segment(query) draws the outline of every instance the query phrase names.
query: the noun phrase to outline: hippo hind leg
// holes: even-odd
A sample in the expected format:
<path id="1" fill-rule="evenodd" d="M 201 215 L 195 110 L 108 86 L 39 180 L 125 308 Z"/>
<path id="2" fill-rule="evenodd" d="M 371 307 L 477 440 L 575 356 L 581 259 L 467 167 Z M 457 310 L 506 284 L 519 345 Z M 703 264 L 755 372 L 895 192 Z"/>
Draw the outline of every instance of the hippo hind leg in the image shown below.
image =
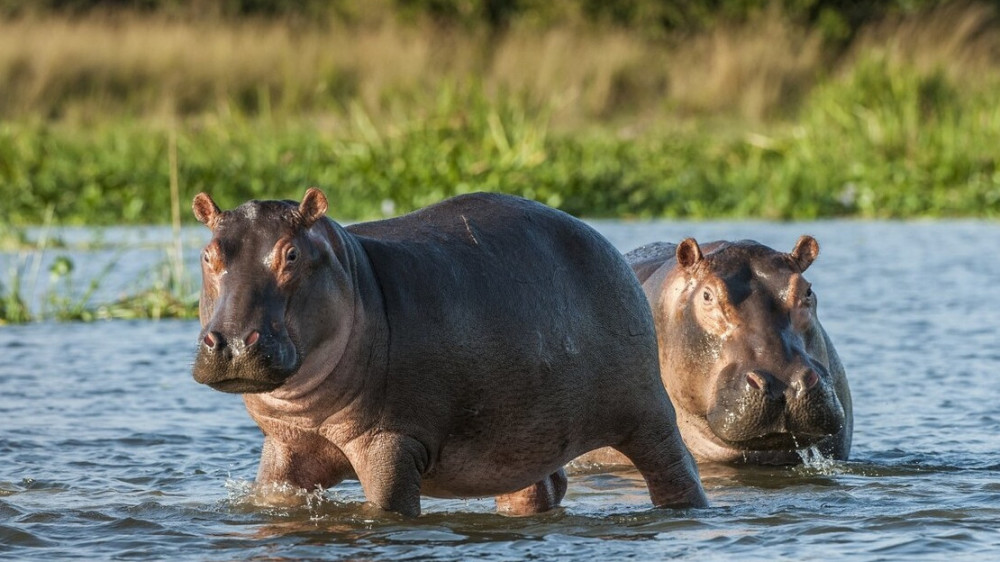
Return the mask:
<path id="1" fill-rule="evenodd" d="M 558 471 L 527 487 L 512 493 L 496 496 L 497 511 L 502 514 L 515 516 L 536 514 L 549 510 L 559 505 L 567 490 L 567 476 L 561 467 Z"/>
<path id="2" fill-rule="evenodd" d="M 614 448 L 627 457 L 641 473 L 648 487 L 652 502 L 657 507 L 706 507 L 708 502 L 701 485 L 696 464 L 681 439 L 678 431 L 672 425 L 665 425 L 652 431 L 649 425 L 644 425 L 645 431 L 636 431 L 629 440 Z"/>

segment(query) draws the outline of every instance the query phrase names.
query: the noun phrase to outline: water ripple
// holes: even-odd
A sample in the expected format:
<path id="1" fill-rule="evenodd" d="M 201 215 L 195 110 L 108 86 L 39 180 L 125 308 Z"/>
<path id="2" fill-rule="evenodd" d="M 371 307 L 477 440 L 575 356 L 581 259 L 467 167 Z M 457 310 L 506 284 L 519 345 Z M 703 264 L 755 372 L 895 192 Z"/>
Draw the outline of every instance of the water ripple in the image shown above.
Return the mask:
<path id="1" fill-rule="evenodd" d="M 509 560 L 538 559 L 988 559 L 1000 550 L 1000 414 L 997 337 L 1000 327 L 1000 260 L 982 259 L 982 248 L 1000 247 L 1000 225 L 989 223 L 829 223 L 599 223 L 599 227 L 624 251 L 654 240 L 749 238 L 786 249 L 805 231 L 817 236 L 824 250 L 807 274 L 821 300 L 820 315 L 846 366 L 854 395 L 855 431 L 851 461 L 832 461 L 807 452 L 803 467 L 702 466 L 701 472 L 712 507 L 706 509 L 652 510 L 641 476 L 633 471 L 573 474 L 563 507 L 539 516 L 515 518 L 496 515 L 492 500 L 423 500 L 424 515 L 413 521 L 366 508 L 360 485 L 349 481 L 328 491 L 283 491 L 302 498 L 299 506 L 263 508 L 252 486 L 262 439 L 239 397 L 211 391 L 191 380 L 190 367 L 198 322 L 115 322 L 91 324 L 40 324 L 0 327 L 0 416 L 4 421 L 0 439 L 0 557 L 7 559 L 161 559 L 180 560 L 380 559 Z M 59 353 L 51 352 L 51 341 L 61 342 Z"/>

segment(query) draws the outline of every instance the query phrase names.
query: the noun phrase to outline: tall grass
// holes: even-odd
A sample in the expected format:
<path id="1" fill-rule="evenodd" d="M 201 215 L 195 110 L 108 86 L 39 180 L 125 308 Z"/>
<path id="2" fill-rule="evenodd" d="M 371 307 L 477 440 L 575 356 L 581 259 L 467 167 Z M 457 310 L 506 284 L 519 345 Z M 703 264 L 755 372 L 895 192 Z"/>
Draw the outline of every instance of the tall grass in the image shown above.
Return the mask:
<path id="1" fill-rule="evenodd" d="M 177 172 L 181 201 L 189 201 L 197 191 L 209 191 L 226 207 L 251 198 L 299 198 L 306 186 L 321 186 L 332 199 L 331 214 L 343 220 L 366 219 L 404 212 L 468 190 L 495 190 L 529 197 L 583 216 L 656 217 L 757 217 L 778 219 L 828 217 L 997 216 L 1000 185 L 995 147 L 1000 145 L 1000 111 L 991 94 L 1000 87 L 970 90 L 941 71 L 928 73 L 874 54 L 814 89 L 794 120 L 740 127 L 701 120 L 658 122 L 612 132 L 589 128 L 570 135 L 554 131 L 546 114 L 521 102 L 496 103 L 477 88 L 449 87 L 417 108 L 390 121 L 378 120 L 358 106 L 336 121 L 287 120 L 279 124 L 254 118 L 191 122 L 176 127 Z M 0 138 L 0 153 L 12 154 L 18 173 L 5 183 L 4 200 L 16 222 L 38 223 L 40 209 L 53 204 L 65 222 L 100 224 L 163 222 L 170 212 L 169 130 L 117 123 L 87 130 L 47 125 L 8 126 Z"/>
<path id="2" fill-rule="evenodd" d="M 0 116 L 31 115 L 85 121 L 111 115 L 231 114 L 270 115 L 339 113 L 351 102 L 360 103 L 367 112 L 392 114 L 395 106 L 420 93 L 436 90 L 441 83 L 474 80 L 491 93 L 514 93 L 531 102 L 557 110 L 553 117 L 573 124 L 671 107 L 694 111 L 729 109 L 759 117 L 792 100 L 812 83 L 822 62 L 819 34 L 792 24 L 775 11 L 740 25 L 723 26 L 694 37 L 683 35 L 657 40 L 610 27 L 598 28 L 579 23 L 543 29 L 524 21 L 500 37 L 474 30 L 440 28 L 429 24 L 402 24 L 386 18 L 371 25 L 300 27 L 250 20 L 197 22 L 133 16 L 76 19 L 28 18 L 0 23 Z"/>
<path id="3" fill-rule="evenodd" d="M 24 323 L 32 320 L 32 316 L 22 296 L 21 279 L 17 274 L 12 272 L 9 277 L 10 286 L 5 286 L 3 282 L 0 282 L 0 325 L 11 323 Z"/>
<path id="4" fill-rule="evenodd" d="M 0 144 L 0 197 L 8 225 L 38 224 L 50 205 L 65 224 L 133 224 L 171 220 L 171 189 L 182 202 L 205 189 L 226 206 L 254 197 L 298 197 L 310 184 L 325 188 L 334 202 L 331 213 L 344 220 L 373 218 L 406 211 L 457 193 L 485 189 L 524 195 L 584 216 L 809 218 L 824 217 L 997 216 L 997 156 L 1000 36 L 994 11 L 979 4 L 947 4 L 921 16 L 888 19 L 861 29 L 847 49 L 830 47 L 817 32 L 766 10 L 739 24 L 721 24 L 701 32 L 650 39 L 611 27 L 595 28 L 579 22 L 544 29 L 519 21 L 504 35 L 381 19 L 363 24 L 295 27 L 252 20 L 203 23 L 154 17 L 31 19 L 0 22 Z"/>

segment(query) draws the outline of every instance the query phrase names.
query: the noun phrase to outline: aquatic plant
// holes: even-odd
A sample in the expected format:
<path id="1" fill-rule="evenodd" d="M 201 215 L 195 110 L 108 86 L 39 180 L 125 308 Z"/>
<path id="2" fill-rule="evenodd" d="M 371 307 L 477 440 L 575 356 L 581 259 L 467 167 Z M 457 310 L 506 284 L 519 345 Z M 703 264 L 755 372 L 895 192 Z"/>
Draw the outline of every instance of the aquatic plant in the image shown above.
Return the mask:
<path id="1" fill-rule="evenodd" d="M 172 256 L 172 251 L 168 251 L 166 258 L 152 267 L 143 282 L 139 283 L 140 288 L 113 302 L 95 306 L 93 310 L 94 317 L 102 319 L 148 319 L 157 320 L 171 318 L 190 319 L 198 316 L 199 287 L 195 287 L 193 280 L 177 267 L 176 261 Z"/>
<path id="2" fill-rule="evenodd" d="M 108 262 L 97 276 L 89 280 L 83 292 L 76 290 L 72 273 L 75 267 L 73 260 L 64 254 L 56 257 L 49 269 L 49 281 L 42 307 L 42 316 L 61 321 L 81 320 L 86 321 L 95 319 L 93 308 L 90 305 L 90 300 L 94 293 L 99 287 L 102 281 L 115 265 L 115 259 Z"/>
<path id="3" fill-rule="evenodd" d="M 32 317 L 25 303 L 20 290 L 20 279 L 15 273 L 10 276 L 11 280 L 9 288 L 5 286 L 3 282 L 0 282 L 0 325 L 11 323 L 25 323 L 31 321 Z"/>

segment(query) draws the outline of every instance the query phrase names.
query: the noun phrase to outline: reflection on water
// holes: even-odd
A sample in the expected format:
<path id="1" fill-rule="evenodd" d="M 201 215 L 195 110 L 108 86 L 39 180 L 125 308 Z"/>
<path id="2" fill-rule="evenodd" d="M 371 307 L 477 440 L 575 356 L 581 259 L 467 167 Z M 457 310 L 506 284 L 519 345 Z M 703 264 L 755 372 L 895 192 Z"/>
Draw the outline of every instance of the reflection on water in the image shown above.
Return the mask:
<path id="1" fill-rule="evenodd" d="M 819 297 L 820 316 L 846 364 L 855 402 L 855 442 L 849 462 L 830 461 L 805 450 L 803 467 L 700 467 L 712 508 L 674 511 L 650 509 L 641 477 L 633 471 L 573 473 L 563 508 L 538 516 L 514 518 L 495 515 L 492 500 L 423 500 L 425 514 L 415 521 L 366 509 L 357 482 L 307 494 L 297 507 L 262 507 L 251 488 L 262 438 L 238 398 L 198 386 L 190 377 L 197 322 L 118 322 L 91 324 L 38 324 L 0 329 L 0 559 L 118 558 L 187 559 L 418 558 L 469 559 L 671 557 L 829 559 L 984 557 L 1000 547 L 1000 392 L 998 332 L 1000 328 L 1000 225 L 976 222 L 918 223 L 598 223 L 598 227 L 623 251 L 653 240 L 749 238 L 789 251 L 800 233 L 814 234 L 823 249 L 808 275 Z M 112 283 L 129 284 L 132 274 L 162 260 L 162 249 L 148 247 L 127 251 L 128 266 L 115 270 Z M 101 262 L 88 253 L 77 253 L 76 263 Z M 0 271 L 5 271 L 11 255 L 0 255 Z"/>

